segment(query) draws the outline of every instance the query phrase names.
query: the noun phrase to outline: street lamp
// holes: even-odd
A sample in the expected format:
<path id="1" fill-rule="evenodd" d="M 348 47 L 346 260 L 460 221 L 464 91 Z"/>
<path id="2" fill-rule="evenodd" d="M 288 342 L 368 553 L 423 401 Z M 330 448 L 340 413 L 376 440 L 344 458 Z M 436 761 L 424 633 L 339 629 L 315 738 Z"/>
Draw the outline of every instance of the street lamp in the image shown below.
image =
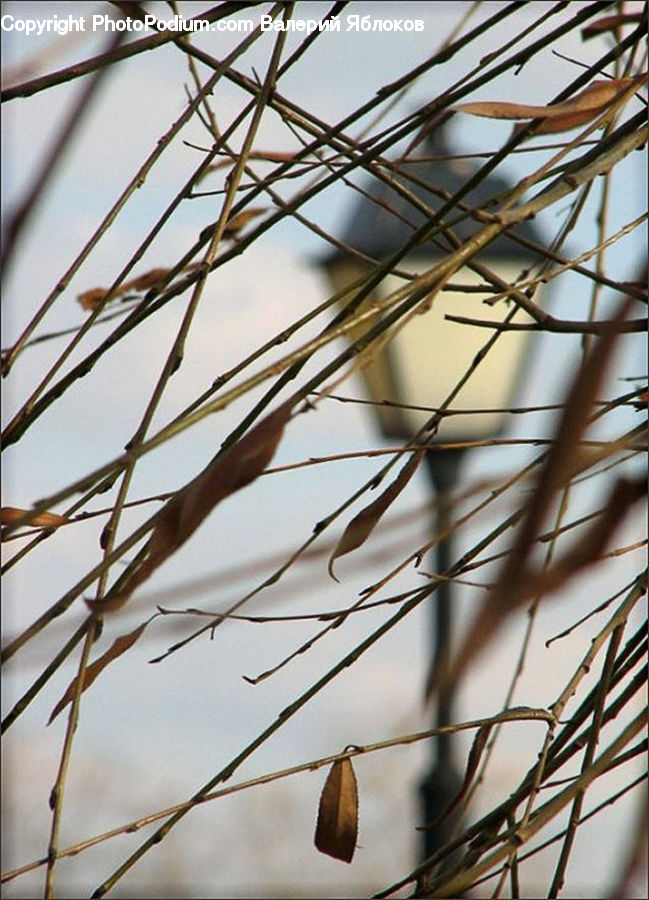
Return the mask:
<path id="1" fill-rule="evenodd" d="M 465 267 L 453 276 L 425 313 L 415 316 L 361 372 L 384 436 L 407 441 L 431 417 L 431 409 L 440 407 L 492 333 L 477 326 L 449 322 L 443 317 L 450 313 L 476 319 L 502 320 L 510 308 L 501 302 L 489 306 L 483 301 L 499 289 L 487 286 L 484 275 Z M 443 127 L 439 127 L 426 139 L 420 158 L 389 174 L 419 200 L 418 205 L 386 182 L 374 178 L 357 203 L 341 238 L 343 244 L 376 262 L 384 261 L 405 245 L 415 230 L 430 220 L 422 205 L 437 211 L 444 199 L 458 192 L 477 169 L 469 160 L 453 159 Z M 506 410 L 521 379 L 521 367 L 528 352 L 528 331 L 503 332 L 447 409 L 490 410 L 484 413 L 444 416 L 435 436 L 436 441 L 457 442 L 493 438 L 505 428 Z M 420 786 L 422 824 L 435 821 L 458 792 L 461 781 L 449 734 L 432 741 L 432 763 Z M 458 481 L 464 449 L 428 450 L 426 464 L 436 493 L 441 494 L 434 525 L 436 534 L 443 533 L 449 522 L 445 498 Z M 533 253 L 503 234 L 475 258 L 509 285 L 533 262 Z M 431 665 L 435 665 L 452 642 L 452 583 L 441 581 L 431 607 L 433 611 Z M 321 262 L 335 291 L 340 292 L 372 269 L 371 263 L 350 253 L 336 251 Z M 408 274 L 422 273 L 453 250 L 453 245 L 443 237 L 424 242 L 399 263 L 398 269 Z M 491 174 L 462 200 L 469 207 L 481 209 L 487 200 L 505 193 L 510 186 L 499 176 Z M 423 833 L 422 858 L 427 858 L 449 839 L 451 823 Z M 451 724 L 455 718 L 451 691 L 436 701 L 434 728 Z M 473 217 L 459 218 L 454 209 L 452 233 L 462 243 L 482 227 Z M 454 562 L 452 539 L 448 537 L 437 544 L 436 571 L 443 574 Z M 392 272 L 385 276 L 368 302 L 386 296 L 407 282 Z M 539 243 L 539 233 L 529 221 L 517 226 L 516 233 L 527 242 Z M 357 338 L 364 328 L 350 334 Z"/>

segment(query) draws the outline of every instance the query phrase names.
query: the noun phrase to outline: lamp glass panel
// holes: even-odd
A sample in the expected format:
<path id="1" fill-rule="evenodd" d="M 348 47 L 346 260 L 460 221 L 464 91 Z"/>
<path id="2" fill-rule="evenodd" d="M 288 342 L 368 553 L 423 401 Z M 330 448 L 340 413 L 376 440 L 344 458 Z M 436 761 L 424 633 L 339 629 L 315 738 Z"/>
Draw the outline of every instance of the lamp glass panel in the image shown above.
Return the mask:
<path id="1" fill-rule="evenodd" d="M 427 311 L 414 317 L 399 332 L 390 344 L 398 394 L 390 398 L 413 405 L 436 408 L 441 405 L 492 335 L 491 329 L 446 321 L 445 314 L 459 315 L 479 320 L 504 320 L 511 308 L 510 303 L 501 299 L 492 306 L 483 301 L 492 294 L 440 291 Z M 531 331 L 513 331 L 500 334 L 497 341 L 476 368 L 451 405 L 450 409 L 484 410 L 508 408 L 524 369 L 524 360 Z M 485 438 L 499 433 L 505 426 L 505 413 L 489 413 L 449 416 L 442 423 L 436 437 L 442 440 Z M 489 265 L 507 284 L 519 276 L 522 265 L 489 260 Z M 425 422 L 431 413 L 406 410 L 404 414 L 407 428 L 415 433 Z M 473 285 L 484 283 L 480 276 L 463 268 L 450 279 L 452 284 Z M 390 275 L 380 284 L 379 293 L 383 298 L 405 284 L 403 279 Z M 409 261 L 408 268 L 414 272 L 424 272 L 428 266 L 423 261 Z M 531 318 L 519 310 L 515 322 L 531 322 Z"/>

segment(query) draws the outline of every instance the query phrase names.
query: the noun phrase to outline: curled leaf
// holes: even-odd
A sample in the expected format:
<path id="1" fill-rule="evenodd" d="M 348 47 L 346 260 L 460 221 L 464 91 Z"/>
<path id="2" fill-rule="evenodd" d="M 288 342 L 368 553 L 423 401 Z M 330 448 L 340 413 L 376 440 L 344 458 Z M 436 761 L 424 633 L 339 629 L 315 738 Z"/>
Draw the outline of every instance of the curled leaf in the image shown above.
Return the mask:
<path id="1" fill-rule="evenodd" d="M 358 799 L 356 778 L 350 759 L 346 757 L 335 761 L 328 775 L 320 797 L 318 815 L 314 842 L 317 849 L 321 852 L 348 863 L 352 860 L 356 844 L 358 825 Z"/>
<path id="2" fill-rule="evenodd" d="M 405 487 L 418 467 L 425 451 L 421 450 L 414 453 L 402 469 L 397 477 L 380 496 L 356 515 L 348 525 L 332 554 L 329 561 L 328 570 L 331 577 L 337 580 L 333 570 L 333 563 L 339 557 L 348 553 L 362 545 L 367 539 L 387 509 Z"/>
<path id="3" fill-rule="evenodd" d="M 493 724 L 480 726 L 475 737 L 470 750 L 463 782 L 458 793 L 446 809 L 434 822 L 418 827 L 419 831 L 428 831 L 437 829 L 442 822 L 447 819 L 458 806 L 467 794 L 477 771 L 481 757 L 486 746 Z"/>
<path id="4" fill-rule="evenodd" d="M 91 311 L 97 308 L 104 299 L 107 293 L 107 290 L 102 288 L 95 288 L 78 295 L 77 300 L 83 308 Z"/>
<path id="5" fill-rule="evenodd" d="M 548 594 L 557 590 L 567 581 L 584 569 L 600 561 L 611 541 L 615 532 L 633 504 L 641 500 L 647 494 L 647 486 L 643 478 L 632 480 L 625 478 L 619 478 L 614 485 L 602 512 L 571 547 L 549 567 L 540 571 L 528 570 L 521 582 L 521 596 L 528 598 L 537 594 Z"/>
<path id="6" fill-rule="evenodd" d="M 638 24 L 642 19 L 642 12 L 611 15 L 596 20 L 581 30 L 582 38 L 585 40 L 608 31 L 614 30 L 626 24 Z"/>
<path id="7" fill-rule="evenodd" d="M 630 93 L 646 76 L 646 72 L 642 76 L 594 81 L 582 91 L 567 101 L 544 106 L 500 101 L 485 101 L 465 103 L 454 107 L 456 111 L 478 116 L 501 119 L 542 119 L 546 120 L 536 129 L 536 134 L 553 133 L 564 131 L 583 125 L 602 114 L 605 109 L 626 92 Z"/>
<path id="8" fill-rule="evenodd" d="M 117 289 L 113 293 L 113 299 L 119 298 L 130 292 L 142 292 L 158 284 L 161 280 L 167 276 L 170 270 L 167 268 L 155 268 L 132 280 L 124 283 Z M 83 308 L 91 311 L 95 309 L 102 303 L 108 292 L 106 288 L 97 288 L 86 291 L 76 298 Z M 195 266 L 188 266 L 186 271 L 188 271 Z"/>
<path id="9" fill-rule="evenodd" d="M 137 627 L 134 631 L 116 638 L 112 645 L 105 653 L 86 668 L 83 681 L 83 691 L 87 690 L 106 666 L 127 651 L 138 639 L 148 624 L 149 619 Z M 48 721 L 48 725 L 53 721 L 62 709 L 74 699 L 77 683 L 76 675 L 54 708 Z"/>
<path id="10" fill-rule="evenodd" d="M 248 210 L 244 210 L 227 221 L 224 229 L 223 234 L 231 237 L 237 234 L 248 222 L 262 214 L 266 211 L 266 207 L 253 207 Z"/>
<path id="11" fill-rule="evenodd" d="M 142 291 L 152 287 L 166 277 L 170 270 L 166 268 L 156 268 L 123 285 L 120 294 L 128 290 Z"/>
<path id="12" fill-rule="evenodd" d="M 156 516 L 152 535 L 147 546 L 147 554 L 142 563 L 114 594 L 110 592 L 99 601 L 85 601 L 90 608 L 102 612 L 117 609 L 127 601 L 135 589 L 140 585 L 172 554 L 190 537 L 212 510 L 222 499 L 256 479 L 271 461 L 291 413 L 292 399 L 263 419 L 237 442 L 215 457 L 202 472 L 172 496 Z"/>
<path id="13" fill-rule="evenodd" d="M 29 521 L 29 527 L 54 527 L 69 522 L 68 518 L 64 516 L 48 512 L 43 512 Z M 3 525 L 7 525 L 27 515 L 30 510 L 6 506 L 1 508 L 0 513 L 0 520 Z"/>

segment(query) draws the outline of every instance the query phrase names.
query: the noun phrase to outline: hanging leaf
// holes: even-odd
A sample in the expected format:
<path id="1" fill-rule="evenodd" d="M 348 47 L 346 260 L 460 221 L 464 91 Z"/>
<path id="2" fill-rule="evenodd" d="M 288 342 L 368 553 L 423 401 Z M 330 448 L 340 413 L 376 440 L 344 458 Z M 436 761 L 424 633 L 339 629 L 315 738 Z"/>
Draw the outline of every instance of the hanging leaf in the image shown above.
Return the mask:
<path id="1" fill-rule="evenodd" d="M 156 268 L 123 285 L 119 292 L 122 293 L 129 290 L 143 291 L 155 285 L 168 275 L 170 270 L 166 268 Z"/>
<path id="2" fill-rule="evenodd" d="M 488 740 L 493 724 L 480 726 L 474 739 L 469 753 L 465 775 L 461 788 L 456 796 L 440 816 L 433 822 L 416 828 L 420 831 L 429 831 L 436 830 L 442 822 L 448 818 L 455 810 L 467 794 L 477 771 L 479 763 Z"/>
<path id="3" fill-rule="evenodd" d="M 626 91 L 630 97 L 633 89 L 646 77 L 646 73 L 640 76 L 616 79 L 595 81 L 574 97 L 566 101 L 545 106 L 508 102 L 492 101 L 470 102 L 454 107 L 456 111 L 478 116 L 501 119 L 542 119 L 546 120 L 536 130 L 535 134 L 555 133 L 578 127 L 598 117 L 614 101 L 622 97 Z"/>
<path id="4" fill-rule="evenodd" d="M 321 852 L 348 863 L 352 860 L 356 844 L 358 824 L 358 800 L 356 779 L 350 758 L 343 758 L 334 762 L 326 780 L 320 799 L 314 843 L 317 849 Z"/>
<path id="5" fill-rule="evenodd" d="M 127 651 L 138 639 L 151 619 L 149 619 L 128 634 L 116 638 L 110 648 L 100 657 L 86 668 L 83 683 L 83 691 L 87 690 L 106 666 Z M 71 703 L 76 693 L 77 677 L 75 677 L 70 684 L 63 695 L 54 708 L 47 723 L 49 725 L 67 704 Z"/>
<path id="6" fill-rule="evenodd" d="M 116 299 L 129 292 L 142 292 L 156 285 L 169 274 L 170 268 L 155 268 L 132 280 L 124 283 L 114 291 L 112 299 Z M 87 291 L 78 296 L 77 300 L 84 309 L 94 310 L 101 304 L 108 293 L 107 289 L 101 288 L 95 288 Z M 186 267 L 185 272 L 195 268 L 197 263 Z"/>
<path id="7" fill-rule="evenodd" d="M 83 308 L 91 311 L 97 308 L 104 299 L 107 293 L 107 289 L 99 288 L 95 288 L 78 295 L 77 300 Z"/>
<path id="8" fill-rule="evenodd" d="M 582 38 L 585 40 L 608 31 L 614 30 L 626 24 L 638 24 L 642 19 L 642 12 L 628 13 L 607 16 L 600 19 L 596 20 L 581 30 Z"/>
<path id="9" fill-rule="evenodd" d="M 66 523 L 70 520 L 64 516 L 48 512 L 42 512 L 31 520 L 27 527 L 54 527 Z M 29 510 L 15 507 L 6 506 L 1 508 L 0 513 L 0 522 L 4 525 L 10 524 L 28 514 Z"/>
<path id="10" fill-rule="evenodd" d="M 127 601 L 135 589 L 140 585 L 172 554 L 190 537 L 217 504 L 224 498 L 248 484 L 260 475 L 272 459 L 286 424 L 290 417 L 293 400 L 289 400 L 262 420 L 237 442 L 215 457 L 202 472 L 172 496 L 156 516 L 153 532 L 148 544 L 147 555 L 141 564 L 114 595 L 110 592 L 99 601 L 85 601 L 90 608 L 102 612 L 117 609 Z"/>
<path id="11" fill-rule="evenodd" d="M 223 233 L 226 236 L 232 237 L 238 233 L 247 223 L 267 211 L 265 207 L 253 207 L 248 210 L 244 210 L 227 221 Z"/>
<path id="12" fill-rule="evenodd" d="M 383 515 L 392 503 L 405 487 L 418 467 L 425 451 L 421 450 L 414 453 L 402 469 L 393 483 L 375 500 L 355 516 L 348 525 L 330 558 L 328 566 L 329 573 L 334 580 L 338 580 L 333 571 L 333 563 L 339 557 L 348 553 L 362 545 L 367 539 Z"/>
<path id="13" fill-rule="evenodd" d="M 548 594 L 557 590 L 581 571 L 597 562 L 601 561 L 615 533 L 632 506 L 647 494 L 647 486 L 644 478 L 634 479 L 620 478 L 616 482 L 600 515 L 584 531 L 581 537 L 571 545 L 569 549 L 550 566 L 537 571 L 529 569 L 521 581 L 520 593 L 522 598 L 529 598 L 538 594 Z"/>

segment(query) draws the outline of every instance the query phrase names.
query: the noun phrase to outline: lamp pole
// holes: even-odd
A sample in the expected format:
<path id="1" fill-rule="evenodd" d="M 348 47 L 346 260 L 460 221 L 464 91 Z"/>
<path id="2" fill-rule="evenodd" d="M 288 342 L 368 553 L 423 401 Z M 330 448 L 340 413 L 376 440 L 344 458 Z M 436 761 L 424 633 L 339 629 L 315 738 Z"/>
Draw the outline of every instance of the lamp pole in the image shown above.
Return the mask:
<path id="1" fill-rule="evenodd" d="M 481 355 L 487 337 L 484 328 L 447 321 L 445 313 L 459 313 L 466 318 L 504 320 L 503 304 L 484 305 L 491 289 L 475 272 L 465 267 L 452 278 L 459 284 L 442 288 L 427 311 L 411 320 L 362 371 L 366 389 L 373 400 L 380 429 L 386 438 L 410 440 L 432 415 L 424 409 L 441 407 L 477 357 L 481 359 L 478 378 L 475 371 L 464 383 L 449 409 L 465 408 L 481 414 L 457 414 L 443 419 L 434 439 L 457 442 L 495 437 L 506 427 L 503 411 L 509 406 L 529 349 L 529 331 L 503 332 L 489 354 Z M 428 186 L 443 190 L 446 196 L 455 194 L 475 172 L 472 164 L 451 155 L 443 125 L 431 132 L 422 146 L 422 156 L 403 165 L 402 174 L 391 173 L 421 202 L 414 204 L 388 184 L 374 181 L 358 201 L 342 235 L 343 244 L 378 262 L 389 258 L 410 239 L 413 230 L 428 221 L 421 204 L 431 209 L 440 203 Z M 421 824 L 434 823 L 458 793 L 461 782 L 460 767 L 455 758 L 453 735 L 445 734 L 431 740 L 431 764 L 419 787 Z M 434 534 L 443 534 L 450 523 L 449 497 L 457 483 L 465 451 L 438 449 L 426 451 L 427 467 L 437 499 Z M 432 611 L 430 665 L 434 666 L 451 645 L 453 628 L 453 582 L 441 580 L 429 604 Z M 529 252 L 503 234 L 481 253 L 479 259 L 509 284 L 514 282 L 531 263 Z M 356 256 L 337 251 L 320 262 L 336 292 L 342 291 L 372 268 Z M 400 263 L 400 270 L 427 271 L 447 250 L 434 241 L 422 244 Z M 502 177 L 493 173 L 464 198 L 469 207 L 479 208 L 511 187 Z M 448 841 L 454 824 L 453 815 L 437 829 L 423 831 L 419 855 L 423 860 Z M 456 717 L 451 687 L 436 699 L 433 727 L 452 725 Z M 442 576 L 455 561 L 452 534 L 436 544 L 435 570 Z M 404 285 L 403 279 L 390 272 L 364 302 L 368 304 Z M 459 241 L 469 240 L 481 226 L 468 217 L 456 221 L 453 232 Z M 517 226 L 517 233 L 529 243 L 541 243 L 536 226 L 527 220 Z M 361 326 L 351 339 L 361 336 L 366 326 Z M 424 407 L 418 411 L 406 407 Z"/>
<path id="2" fill-rule="evenodd" d="M 458 794 L 462 782 L 454 752 L 453 735 L 448 733 L 439 735 L 430 744 L 432 755 L 429 771 L 421 781 L 419 787 L 422 822 L 427 825 L 435 822 Z M 425 458 L 430 478 L 438 499 L 433 527 L 433 534 L 443 535 L 450 524 L 448 496 L 458 483 L 465 451 L 459 450 L 427 451 Z M 431 666 L 434 671 L 448 652 L 453 638 L 452 581 L 442 580 L 431 600 L 430 642 L 432 650 Z M 421 853 L 423 859 L 428 858 L 449 840 L 457 818 L 452 816 L 437 827 L 423 831 Z M 433 723 L 433 728 L 444 728 L 455 721 L 455 697 L 451 688 L 437 695 Z M 436 544 L 435 568 L 436 574 L 445 575 L 455 560 L 453 534 L 447 534 Z"/>

